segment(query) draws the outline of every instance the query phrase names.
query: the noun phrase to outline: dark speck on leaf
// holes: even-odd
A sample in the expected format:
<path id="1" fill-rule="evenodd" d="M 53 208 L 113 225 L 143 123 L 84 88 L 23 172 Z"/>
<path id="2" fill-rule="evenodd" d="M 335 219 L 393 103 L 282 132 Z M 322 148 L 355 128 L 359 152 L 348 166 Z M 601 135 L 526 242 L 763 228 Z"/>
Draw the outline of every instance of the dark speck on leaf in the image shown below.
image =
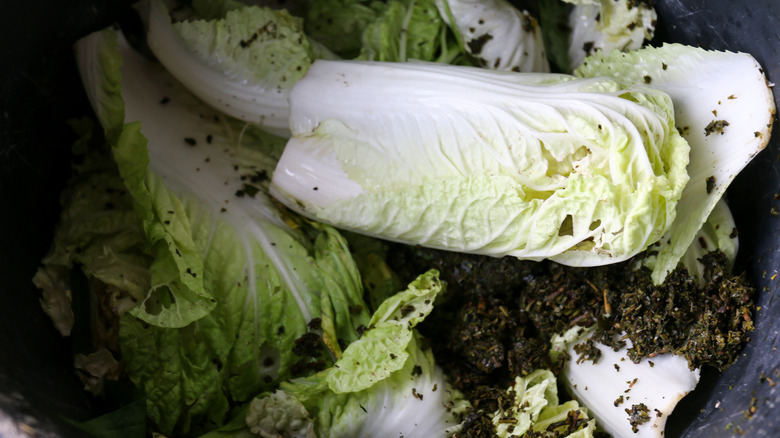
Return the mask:
<path id="1" fill-rule="evenodd" d="M 630 409 L 626 408 L 625 411 L 628 415 L 628 419 L 632 427 L 632 431 L 635 433 L 639 432 L 637 427 L 650 421 L 649 409 L 644 403 L 634 404 Z"/>
<path id="2" fill-rule="evenodd" d="M 191 146 L 195 146 L 197 143 L 197 142 L 194 138 L 190 137 L 183 138 L 185 143 Z"/>
<path id="3" fill-rule="evenodd" d="M 709 176 L 706 180 L 706 190 L 707 194 L 711 194 L 715 187 L 715 184 L 716 180 L 714 176 Z"/>
<path id="4" fill-rule="evenodd" d="M 312 330 L 320 330 L 322 322 L 321 318 L 313 318 L 308 324 L 309 329 Z"/>
<path id="5" fill-rule="evenodd" d="M 591 54 L 594 47 L 594 42 L 590 41 L 588 42 L 583 43 L 583 50 L 587 56 Z"/>
<path id="6" fill-rule="evenodd" d="M 730 124 L 724 120 L 714 120 L 711 122 L 704 128 L 705 136 L 708 136 L 713 133 L 722 135 L 724 132 L 724 128 Z"/>
<path id="7" fill-rule="evenodd" d="M 257 40 L 258 36 L 257 32 L 256 32 L 251 35 L 251 37 L 246 40 L 241 40 L 239 43 L 242 49 L 243 48 L 247 48 L 249 47 Z"/>
<path id="8" fill-rule="evenodd" d="M 524 13 L 523 15 L 522 26 L 523 30 L 528 33 L 532 33 L 534 30 L 534 22 L 532 18 L 529 13 Z"/>
<path id="9" fill-rule="evenodd" d="M 292 352 L 301 357 L 311 357 L 315 358 L 319 357 L 323 349 L 323 347 L 320 336 L 314 333 L 307 333 L 295 340 L 295 345 L 292 350 Z"/>
<path id="10" fill-rule="evenodd" d="M 249 184 L 244 184 L 241 191 L 245 194 L 251 198 L 254 198 L 259 191 L 259 188 L 253 185 Z"/>
<path id="11" fill-rule="evenodd" d="M 250 180 L 253 183 L 257 183 L 267 181 L 269 178 L 267 172 L 263 170 L 251 175 Z"/>
<path id="12" fill-rule="evenodd" d="M 159 103 L 164 105 L 170 102 L 170 98 L 168 97 L 163 97 Z"/>
<path id="13" fill-rule="evenodd" d="M 573 346 L 574 351 L 579 355 L 576 363 L 579 364 L 585 361 L 590 361 L 597 364 L 601 357 L 601 349 L 600 351 L 591 338 Z"/>
<path id="14" fill-rule="evenodd" d="M 489 41 L 493 39 L 492 35 L 486 33 L 474 39 L 470 40 L 467 44 L 470 50 L 473 55 L 478 55 L 482 50 L 485 44 Z"/>

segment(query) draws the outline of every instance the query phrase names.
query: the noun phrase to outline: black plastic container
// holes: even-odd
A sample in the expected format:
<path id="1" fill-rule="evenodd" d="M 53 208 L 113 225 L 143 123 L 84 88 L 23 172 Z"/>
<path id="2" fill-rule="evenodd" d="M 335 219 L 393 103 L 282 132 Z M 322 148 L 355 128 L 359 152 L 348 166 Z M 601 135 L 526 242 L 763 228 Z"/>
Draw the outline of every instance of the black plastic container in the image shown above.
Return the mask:
<path id="1" fill-rule="evenodd" d="M 39 293 L 30 282 L 41 257 L 48 249 L 58 211 L 58 195 L 69 173 L 69 149 L 73 138 L 64 122 L 69 118 L 90 113 L 72 60 L 71 45 L 78 38 L 111 23 L 125 11 L 130 2 L 117 0 L 93 1 L 26 0 L 22 2 L 4 2 L 0 9 L 0 180 L 0 436 L 70 437 L 80 435 L 62 419 L 84 420 L 102 410 L 85 396 L 72 367 L 70 345 L 58 335 L 38 304 Z M 735 181 L 728 193 L 739 230 L 741 246 L 738 268 L 745 270 L 760 291 L 755 333 L 737 363 L 720 376 L 705 374 L 700 388 L 686 399 L 670 420 L 667 437 L 780 436 L 780 416 L 774 407 L 780 405 L 780 350 L 780 304 L 778 286 L 780 282 L 780 199 L 780 132 L 776 132 L 771 143 Z M 780 1 L 776 0 L 655 0 L 659 15 L 658 40 L 678 42 L 707 48 L 749 52 L 762 64 L 770 81 L 780 81 Z"/>

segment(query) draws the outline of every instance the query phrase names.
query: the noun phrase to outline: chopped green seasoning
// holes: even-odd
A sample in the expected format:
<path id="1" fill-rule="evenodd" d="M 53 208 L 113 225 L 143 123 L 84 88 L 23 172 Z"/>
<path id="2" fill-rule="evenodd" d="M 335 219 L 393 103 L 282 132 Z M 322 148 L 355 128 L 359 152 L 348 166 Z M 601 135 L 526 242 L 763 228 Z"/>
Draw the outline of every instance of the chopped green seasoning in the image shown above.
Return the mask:
<path id="1" fill-rule="evenodd" d="M 711 134 L 723 134 L 726 126 L 729 126 L 729 123 L 725 120 L 714 120 L 706 126 L 704 130 L 707 137 Z"/>
<path id="2" fill-rule="evenodd" d="M 643 403 L 642 403 L 632 405 L 630 409 L 626 407 L 625 411 L 628 415 L 628 418 L 631 425 L 634 433 L 638 432 L 638 426 L 646 423 L 650 420 L 650 416 L 648 407 Z"/>
<path id="3" fill-rule="evenodd" d="M 722 370 L 733 363 L 753 328 L 754 290 L 743 277 L 726 274 L 727 258 L 715 250 L 702 258 L 705 282 L 700 285 L 682 266 L 671 273 L 662 285 L 653 285 L 648 269 L 642 267 L 639 258 L 618 264 L 592 268 L 570 268 L 550 261 L 536 262 L 476 256 L 393 244 L 386 259 L 396 272 L 414 272 L 409 266 L 428 266 L 439 269 L 448 285 L 448 296 L 458 298 L 443 301 L 419 328 L 429 338 L 437 360 L 448 364 L 447 371 L 453 385 L 467 396 L 473 405 L 473 412 L 467 417 L 461 437 L 491 436 L 483 428 L 494 426 L 482 417 L 508 403 L 504 389 L 518 376 L 525 376 L 537 369 L 551 369 L 557 376 L 564 362 L 553 363 L 548 355 L 550 337 L 575 326 L 596 327 L 592 337 L 576 346 L 578 361 L 597 360 L 600 352 L 593 342 L 598 341 L 617 350 L 625 346 L 626 338 L 633 342 L 627 357 L 634 362 L 668 352 L 686 357 L 690 368 L 709 366 Z M 632 424 L 641 425 L 650 416 L 640 403 L 629 410 Z M 625 401 L 622 396 L 614 401 L 617 406 Z"/>

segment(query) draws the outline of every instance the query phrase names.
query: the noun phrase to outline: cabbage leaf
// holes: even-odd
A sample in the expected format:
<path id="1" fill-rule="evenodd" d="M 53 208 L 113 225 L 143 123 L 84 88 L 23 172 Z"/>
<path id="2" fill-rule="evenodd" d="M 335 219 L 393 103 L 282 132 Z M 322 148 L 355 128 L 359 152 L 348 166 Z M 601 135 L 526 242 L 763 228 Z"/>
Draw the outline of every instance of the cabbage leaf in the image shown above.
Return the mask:
<path id="1" fill-rule="evenodd" d="M 150 49 L 171 74 L 200 99 L 230 116 L 252 123 L 273 134 L 288 136 L 288 93 L 293 84 L 305 74 L 312 61 L 317 57 L 327 56 L 311 43 L 303 31 L 303 21 L 285 11 L 255 6 L 240 8 L 234 6 L 223 13 L 224 17 L 209 19 L 194 19 L 172 23 L 169 12 L 161 0 L 149 0 L 147 40 Z"/>
<path id="2" fill-rule="evenodd" d="M 390 62 L 404 62 L 409 60 L 451 62 L 457 55 L 457 45 L 448 39 L 447 27 L 435 6 L 434 0 L 391 0 L 386 3 L 386 7 L 374 20 L 367 24 L 361 36 L 361 52 L 355 59 Z"/>
<path id="3" fill-rule="evenodd" d="M 458 37 L 463 50 L 478 61 L 479 65 L 489 69 L 509 71 L 532 72 L 550 72 L 550 67 L 547 59 L 541 30 L 537 21 L 528 11 L 521 11 L 506 0 L 437 0 L 436 4 L 442 16 Z"/>
<path id="4" fill-rule="evenodd" d="M 460 392 L 450 387 L 441 368 L 435 364 L 431 349 L 423 346 L 423 340 L 414 327 L 430 311 L 433 300 L 444 291 L 444 283 L 439 279 L 437 270 L 430 270 L 411 282 L 406 289 L 393 295 L 375 311 L 361 338 L 348 346 L 341 357 L 329 367 L 311 376 L 283 381 L 275 391 L 260 394 L 248 404 L 236 411 L 236 415 L 224 426 L 202 437 L 215 438 L 224 436 L 313 437 L 345 437 L 385 436 L 389 431 L 400 436 L 441 437 L 451 436 L 461 428 L 462 415 L 469 405 Z"/>
<path id="5" fill-rule="evenodd" d="M 498 438 L 522 437 L 529 433 L 555 434 L 565 438 L 592 438 L 596 428 L 596 421 L 589 418 L 587 408 L 581 407 L 576 400 L 570 400 L 559 404 L 556 376 L 550 371 L 545 369 L 538 369 L 525 376 L 516 376 L 513 384 L 507 391 L 507 396 L 510 402 L 510 406 L 503 406 L 493 414 L 492 420 L 496 428 L 496 434 Z"/>
<path id="6" fill-rule="evenodd" d="M 636 83 L 647 83 L 669 94 L 674 102 L 676 128 L 690 145 L 690 164 L 687 170 L 691 179 L 682 194 L 677 207 L 679 218 L 659 242 L 658 255 L 648 259 L 648 265 L 653 271 L 653 281 L 660 284 L 668 273 L 676 268 L 683 255 L 694 242 L 695 237 L 737 174 L 768 144 L 776 110 L 770 85 L 757 61 L 750 54 L 714 51 L 677 44 L 666 44 L 657 48 L 650 47 L 629 53 L 614 52 L 593 55 L 574 74 L 585 77 L 606 76 Z M 728 239 L 720 239 L 728 245 Z"/>
<path id="7" fill-rule="evenodd" d="M 561 379 L 569 393 L 587 407 L 589 412 L 598 423 L 599 427 L 614 437 L 662 438 L 667 420 L 680 400 L 697 386 L 700 378 L 700 369 L 689 369 L 688 362 L 683 356 L 665 353 L 636 362 L 629 359 L 628 352 L 632 345 L 630 339 L 626 339 L 626 345 L 617 351 L 604 344 L 594 341 L 592 346 L 600 353 L 597 360 L 582 358 L 574 346 L 587 340 L 592 334 L 594 327 L 586 328 L 575 326 L 564 333 L 554 335 L 551 340 L 552 348 L 549 354 L 554 362 L 562 356 L 566 357 Z M 639 414 L 645 411 L 644 421 L 632 421 L 631 414 L 632 409 L 640 409 Z"/>
<path id="8" fill-rule="evenodd" d="M 183 89 L 161 66 L 144 59 L 114 30 L 104 30 L 81 39 L 76 48 L 78 62 L 87 93 L 106 132 L 106 139 L 132 204 L 149 258 L 150 288 L 120 320 L 119 339 L 125 370 L 132 381 L 146 393 L 147 413 L 162 433 L 193 434 L 205 432 L 223 424 L 237 403 L 247 402 L 257 394 L 302 371 L 293 372 L 294 366 L 334 360 L 340 353 L 339 342 L 348 344 L 358 339 L 357 327 L 368 324 L 368 313 L 363 303 L 360 277 L 343 238 L 333 229 L 284 214 L 267 195 L 267 176 L 280 153 L 278 140 L 214 112 Z M 294 351 L 297 339 L 311 333 L 310 323 L 321 321 L 321 343 L 327 347 L 314 357 Z"/>
<path id="9" fill-rule="evenodd" d="M 616 50 L 625 52 L 640 49 L 644 43 L 654 38 L 657 14 L 650 2 L 630 0 L 556 0 L 542 3 L 541 9 L 543 16 L 545 39 L 550 46 L 551 55 L 560 69 L 566 72 L 570 72 L 579 67 L 587 56 L 600 52 L 607 53 Z"/>
<path id="10" fill-rule="evenodd" d="M 323 222 L 378 237 L 430 247 L 497 256 L 509 255 L 530 259 L 552 258 L 564 264 L 586 266 L 617 262 L 633 256 L 657 240 L 674 220 L 676 203 L 687 181 L 688 146 L 674 127 L 673 104 L 666 93 L 609 79 L 576 79 L 563 75 L 514 73 L 427 63 L 398 64 L 317 60 L 305 78 L 298 82 L 291 93 L 291 137 L 275 170 L 272 181 L 271 193 L 291 208 Z"/>

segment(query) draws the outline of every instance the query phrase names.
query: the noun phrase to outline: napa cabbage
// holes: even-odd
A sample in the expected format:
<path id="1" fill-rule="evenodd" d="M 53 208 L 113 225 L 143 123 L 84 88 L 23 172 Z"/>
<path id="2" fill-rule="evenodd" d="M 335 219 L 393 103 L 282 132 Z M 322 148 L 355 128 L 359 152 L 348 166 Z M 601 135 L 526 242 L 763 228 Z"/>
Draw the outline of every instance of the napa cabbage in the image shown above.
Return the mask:
<path id="1" fill-rule="evenodd" d="M 318 60 L 294 87 L 290 95 L 292 136 L 273 174 L 271 193 L 294 210 L 325 223 L 387 239 L 455 251 L 539 260 L 547 257 L 568 265 L 587 266 L 618 262 L 639 253 L 658 240 L 674 221 L 676 203 L 689 178 L 686 172 L 689 148 L 675 128 L 673 103 L 666 93 L 608 78 L 576 79 L 567 75 L 514 73 L 428 63 L 381 63 Z"/>
<path id="2" fill-rule="evenodd" d="M 776 109 L 771 86 L 757 61 L 749 54 L 707 50 L 678 44 L 666 44 L 658 48 L 650 47 L 628 53 L 612 52 L 593 55 L 574 74 L 585 77 L 607 76 L 635 83 L 644 83 L 668 93 L 674 103 L 676 128 L 690 145 L 690 163 L 687 169 L 690 181 L 683 192 L 677 207 L 679 219 L 667 230 L 654 249 L 658 254 L 648 259 L 647 264 L 653 271 L 653 281 L 660 284 L 669 272 L 675 269 L 689 248 L 701 244 L 696 236 L 705 225 L 734 178 L 769 142 Z M 721 205 L 712 220 L 717 235 L 710 231 L 706 251 L 721 248 L 733 257 L 736 252 L 736 242 L 727 236 L 734 234 L 734 227 L 729 212 L 723 212 L 727 207 Z M 692 263 L 688 263 L 693 273 L 700 269 Z"/>

